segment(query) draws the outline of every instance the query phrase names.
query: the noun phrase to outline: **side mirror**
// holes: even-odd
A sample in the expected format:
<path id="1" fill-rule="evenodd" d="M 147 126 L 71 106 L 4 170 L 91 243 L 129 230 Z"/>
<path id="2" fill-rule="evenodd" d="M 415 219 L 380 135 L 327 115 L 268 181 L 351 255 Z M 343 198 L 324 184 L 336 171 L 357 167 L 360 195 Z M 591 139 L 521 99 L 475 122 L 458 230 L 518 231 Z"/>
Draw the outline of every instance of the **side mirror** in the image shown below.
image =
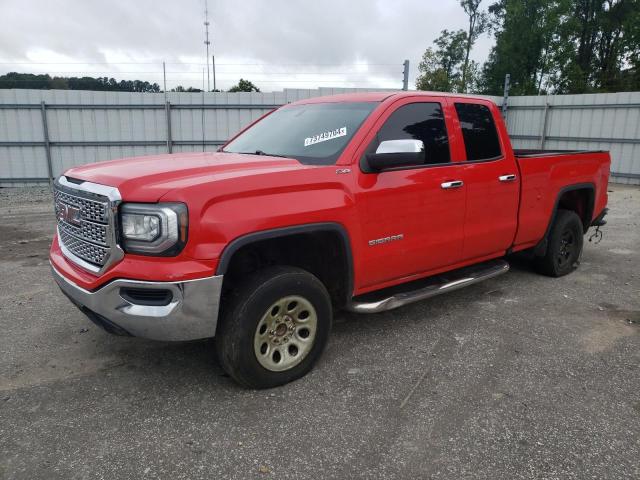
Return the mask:
<path id="1" fill-rule="evenodd" d="M 426 160 L 424 145 L 422 140 L 406 139 L 400 140 L 390 140 L 381 142 L 375 153 L 370 153 L 366 155 L 367 165 L 370 171 L 376 172 L 391 168 L 424 165 Z"/>

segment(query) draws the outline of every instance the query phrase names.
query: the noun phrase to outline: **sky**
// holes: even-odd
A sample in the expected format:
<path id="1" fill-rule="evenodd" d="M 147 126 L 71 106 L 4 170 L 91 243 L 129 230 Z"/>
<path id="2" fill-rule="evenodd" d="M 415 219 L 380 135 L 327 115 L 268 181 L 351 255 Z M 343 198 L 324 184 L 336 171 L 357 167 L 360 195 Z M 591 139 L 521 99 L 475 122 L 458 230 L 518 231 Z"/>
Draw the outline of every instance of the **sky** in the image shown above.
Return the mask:
<path id="1" fill-rule="evenodd" d="M 241 77 L 250 80 L 264 91 L 277 91 L 283 88 L 353 87 L 401 88 L 402 84 L 402 62 L 410 59 L 410 88 L 414 88 L 418 64 L 423 52 L 444 29 L 453 30 L 466 27 L 467 18 L 457 0 L 236 0 L 208 0 L 210 28 L 210 54 L 216 54 L 216 88 L 227 89 Z M 204 42 L 204 0 L 0 0 L 0 13 L 3 27 L 0 31 L 0 75 L 12 71 L 68 76 L 106 76 L 120 79 L 143 79 L 163 86 L 163 60 L 166 64 L 167 89 L 180 85 L 202 88 L 206 83 L 206 52 Z M 477 42 L 471 56 L 477 61 L 484 62 L 493 41 L 485 34 Z M 485 0 L 484 9 L 492 2 Z M 210 74 L 210 88 L 214 84 Z"/>

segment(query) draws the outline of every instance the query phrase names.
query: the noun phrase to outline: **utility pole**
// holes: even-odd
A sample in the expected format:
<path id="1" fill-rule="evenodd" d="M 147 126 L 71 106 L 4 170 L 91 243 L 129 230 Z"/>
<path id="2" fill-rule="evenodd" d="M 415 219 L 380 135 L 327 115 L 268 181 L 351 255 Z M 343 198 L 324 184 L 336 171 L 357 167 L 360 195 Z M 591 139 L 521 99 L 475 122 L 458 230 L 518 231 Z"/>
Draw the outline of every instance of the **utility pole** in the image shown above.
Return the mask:
<path id="1" fill-rule="evenodd" d="M 215 55 L 212 55 L 212 62 L 213 80 L 213 87 L 214 91 L 217 90 L 216 83 L 216 79 L 215 60 Z"/>
<path id="2" fill-rule="evenodd" d="M 510 74 L 507 73 L 505 76 L 504 85 L 503 101 L 502 106 L 502 111 L 503 119 L 504 117 L 506 119 L 508 104 L 509 91 L 510 87 Z"/>
<path id="3" fill-rule="evenodd" d="M 409 73 L 409 61 L 408 59 L 404 61 L 403 82 L 403 86 L 402 90 L 405 91 L 409 90 L 408 89 Z"/>
<path id="4" fill-rule="evenodd" d="M 208 20 L 208 4 L 207 0 L 205 0 L 205 19 L 204 23 L 205 29 L 205 39 L 204 43 L 206 46 L 206 55 L 207 77 L 207 91 L 210 91 L 210 84 L 209 61 L 209 47 L 210 43 L 209 38 L 209 26 L 210 24 Z"/>
<path id="5" fill-rule="evenodd" d="M 204 106 L 205 102 L 204 77 L 204 71 L 203 69 L 202 76 L 202 82 L 203 86 L 202 93 L 202 101 L 201 116 L 202 138 L 202 151 L 205 152 L 205 110 Z M 207 74 L 209 73 L 207 69 Z"/>
<path id="6" fill-rule="evenodd" d="M 166 66 L 164 60 L 163 63 L 163 82 L 164 100 L 166 104 L 167 99 L 167 95 L 166 78 Z"/>

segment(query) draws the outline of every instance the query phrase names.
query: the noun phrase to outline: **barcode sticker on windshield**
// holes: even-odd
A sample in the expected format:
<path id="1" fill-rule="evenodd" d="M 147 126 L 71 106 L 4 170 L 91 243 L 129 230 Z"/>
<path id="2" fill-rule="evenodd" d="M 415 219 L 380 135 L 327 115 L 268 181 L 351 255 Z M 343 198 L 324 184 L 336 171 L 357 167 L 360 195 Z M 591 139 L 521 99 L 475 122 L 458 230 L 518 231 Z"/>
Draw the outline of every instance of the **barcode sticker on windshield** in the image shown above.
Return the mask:
<path id="1" fill-rule="evenodd" d="M 304 146 L 306 147 L 322 142 L 345 136 L 347 135 L 347 130 L 346 126 L 329 131 L 310 137 L 305 138 L 304 142 Z"/>

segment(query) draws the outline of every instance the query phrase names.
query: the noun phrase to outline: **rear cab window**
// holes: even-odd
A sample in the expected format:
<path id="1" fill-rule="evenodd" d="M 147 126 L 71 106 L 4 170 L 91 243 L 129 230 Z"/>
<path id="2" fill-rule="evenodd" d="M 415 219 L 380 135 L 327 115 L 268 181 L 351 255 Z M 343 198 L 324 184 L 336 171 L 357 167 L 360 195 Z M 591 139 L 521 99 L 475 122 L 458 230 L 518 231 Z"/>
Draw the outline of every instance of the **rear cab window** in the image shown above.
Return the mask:
<path id="1" fill-rule="evenodd" d="M 498 135 L 493 116 L 489 108 L 485 105 L 472 103 L 460 103 L 456 102 L 455 107 L 462 132 L 466 153 L 467 161 L 481 161 L 494 160 L 500 158 L 502 154 Z"/>

